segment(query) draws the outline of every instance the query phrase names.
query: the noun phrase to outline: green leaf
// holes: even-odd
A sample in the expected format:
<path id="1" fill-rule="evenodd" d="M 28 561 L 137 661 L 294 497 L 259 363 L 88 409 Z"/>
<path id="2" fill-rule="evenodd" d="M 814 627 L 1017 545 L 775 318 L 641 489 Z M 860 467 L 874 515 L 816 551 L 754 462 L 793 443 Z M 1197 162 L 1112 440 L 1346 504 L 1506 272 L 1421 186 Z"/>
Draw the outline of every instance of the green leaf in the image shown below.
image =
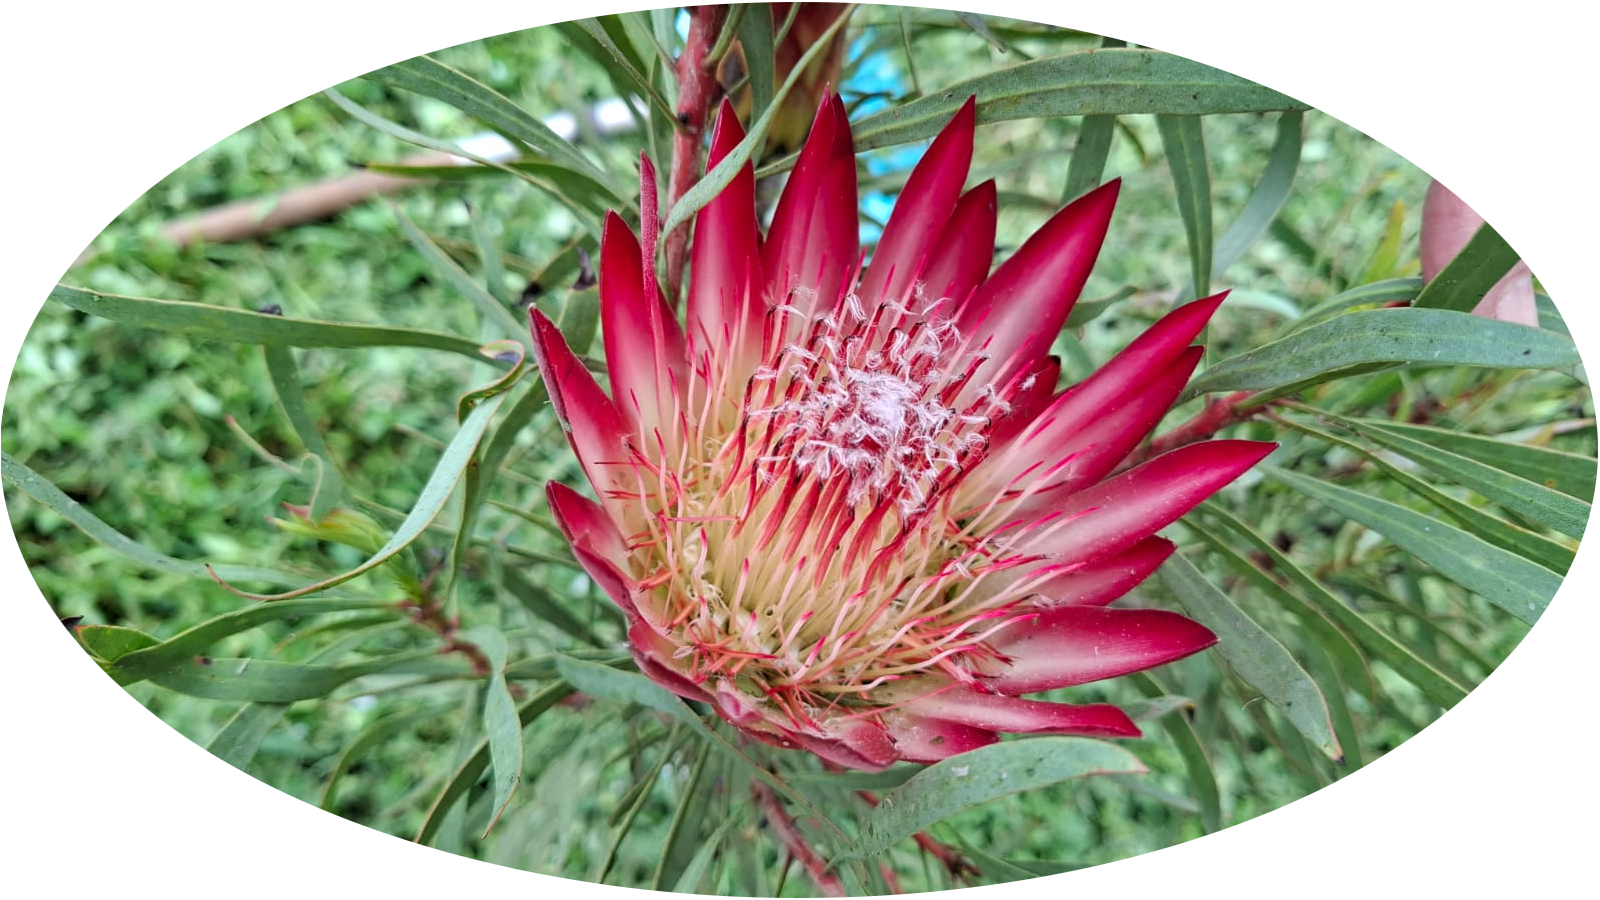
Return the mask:
<path id="1" fill-rule="evenodd" d="M 483 723 L 489 744 L 493 794 L 493 811 L 483 834 L 485 838 L 506 808 L 521 779 L 523 760 L 522 728 L 505 675 L 508 649 L 504 635 L 491 627 L 479 627 L 462 633 L 462 638 L 478 647 L 489 660 L 490 672 L 483 704 Z"/>
<path id="2" fill-rule="evenodd" d="M 1326 700 L 1312 679 L 1277 640 L 1256 623 L 1179 554 L 1172 555 L 1157 572 L 1163 584 L 1171 591 L 1187 614 L 1219 636 L 1217 651 L 1240 678 L 1281 710 L 1298 731 L 1331 760 L 1342 761 L 1342 750 L 1333 730 Z"/>
<path id="3" fill-rule="evenodd" d="M 476 448 L 493 414 L 507 395 L 502 392 L 486 398 L 474 407 L 445 450 L 413 507 L 399 527 L 386 543 L 364 563 L 346 572 L 295 590 L 273 595 L 252 595 L 255 599 L 279 601 L 301 596 L 343 583 L 374 569 L 391 559 L 419 536 L 439 516 L 472 459 Z"/>
<path id="4" fill-rule="evenodd" d="M 1001 53 L 1009 52 L 1007 45 L 994 34 L 981 16 L 971 13 L 957 11 L 953 14 L 959 22 L 974 33 L 992 48 Z"/>
<path id="5" fill-rule="evenodd" d="M 1380 424 L 1386 432 L 1406 437 L 1520 477 L 1586 502 L 1595 497 L 1597 461 L 1592 458 L 1553 449 L 1522 444 L 1445 428 L 1393 422 L 1373 422 L 1369 420 L 1355 420 L 1360 425 Z"/>
<path id="6" fill-rule="evenodd" d="M 675 119 L 675 112 L 668 100 L 655 89 L 651 79 L 642 70 L 644 61 L 624 51 L 627 42 L 620 44 L 608 33 L 601 20 L 593 18 L 576 19 L 573 23 L 609 54 L 614 64 L 625 73 L 636 91 L 652 105 L 656 114 L 670 121 Z"/>
<path id="7" fill-rule="evenodd" d="M 59 284 L 48 298 L 79 311 L 130 326 L 160 330 L 220 342 L 292 347 L 356 348 L 388 346 L 414 347 L 452 352 L 491 365 L 502 365 L 479 354 L 479 343 L 457 335 L 398 328 L 301 319 L 194 303 L 107 294 Z"/>
<path id="8" fill-rule="evenodd" d="M 147 679 L 159 686 L 175 692 L 206 699 L 280 704 L 326 696 L 339 686 L 353 679 L 385 670 L 417 658 L 438 656 L 432 650 L 419 655 L 393 655 L 345 666 L 293 663 L 269 659 L 196 657 L 179 661 L 167 668 L 151 672 Z"/>
<path id="9" fill-rule="evenodd" d="M 1399 548 L 1429 565 L 1443 576 L 1476 593 L 1525 623 L 1534 624 L 1562 582 L 1559 575 L 1447 524 L 1398 505 L 1345 488 L 1274 467 L 1261 466 L 1263 474 L 1330 507 L 1340 514 L 1385 536 Z"/>
<path id="10" fill-rule="evenodd" d="M 108 625 L 78 625 L 72 629 L 90 655 L 103 664 L 110 664 L 126 654 L 153 646 L 159 643 L 158 639 L 144 632 L 129 627 Z"/>
<path id="11" fill-rule="evenodd" d="M 0 452 L 0 476 L 6 485 L 17 488 L 34 500 L 61 517 L 110 550 L 146 568 L 197 578 L 211 578 L 210 571 L 225 573 L 229 579 L 241 581 L 261 581 L 280 584 L 294 580 L 294 576 L 274 570 L 227 564 L 207 564 L 179 559 L 154 551 L 116 531 L 45 478 L 7 454 Z"/>
<path id="12" fill-rule="evenodd" d="M 1209 501 L 1201 507 L 1207 517 L 1219 522 L 1248 543 L 1271 562 L 1274 570 L 1299 586 L 1318 612 L 1337 625 L 1370 653 L 1420 689 L 1432 702 L 1444 708 L 1452 707 L 1467 695 L 1467 688 L 1418 657 L 1373 624 L 1315 578 L 1296 565 L 1273 544 L 1215 503 Z M 1273 581 L 1263 573 L 1264 582 L 1259 582 L 1264 589 Z M 1253 565 L 1240 571 L 1259 572 Z M 1283 596 L 1299 599 L 1285 591 Z"/>
<path id="13" fill-rule="evenodd" d="M 599 647 L 602 642 L 588 625 L 569 612 L 552 591 L 539 582 L 525 577 L 516 567 L 505 567 L 500 574 L 505 592 L 514 597 L 538 620 L 549 624 L 577 640 Z"/>
<path id="14" fill-rule="evenodd" d="M 1396 200 L 1390 211 L 1384 236 L 1366 270 L 1358 280 L 1362 283 L 1367 283 L 1393 276 L 1398 268 L 1402 246 L 1406 206 L 1403 200 Z"/>
<path id="15" fill-rule="evenodd" d="M 432 269 L 478 309 L 483 318 L 490 322 L 501 337 L 516 339 L 531 351 L 531 337 L 528 327 L 522 323 L 482 285 L 460 266 L 402 212 L 395 206 L 394 211 L 407 238 Z"/>
<path id="16" fill-rule="evenodd" d="M 862 118 L 852 126 L 857 151 L 917 141 L 937 134 L 970 95 L 977 95 L 978 123 L 1063 116 L 1148 114 L 1197 115 L 1231 112 L 1265 112 L 1307 108 L 1305 104 L 1242 78 L 1185 58 L 1147 49 L 1096 49 L 1037 59 L 946 86 L 921 99 Z"/>
<path id="17" fill-rule="evenodd" d="M 324 96 L 355 119 L 381 132 L 413 144 L 475 163 L 480 167 L 509 174 L 548 193 L 577 214 L 578 221 L 596 240 L 601 236 L 600 218 L 607 207 L 631 208 L 631 204 L 608 186 L 550 163 L 536 159 L 502 162 L 478 155 L 467 149 L 408 128 L 376 114 L 331 88 L 323 91 Z M 368 165 L 370 170 L 412 177 L 455 178 L 472 176 L 466 167 Z"/>
<path id="18" fill-rule="evenodd" d="M 595 663 L 564 656 L 556 656 L 556 665 L 562 679 L 578 691 L 599 699 L 635 704 L 669 714 L 679 719 L 699 721 L 677 696 L 638 672 L 624 671 Z"/>
<path id="19" fill-rule="evenodd" d="M 701 844 L 672 887 L 673 893 L 700 893 L 699 888 L 717 851 L 729 832 L 743 821 L 743 816 L 735 815 L 724 820 Z"/>
<path id="20" fill-rule="evenodd" d="M 1267 164 L 1260 179 L 1237 217 L 1216 241 L 1211 268 L 1212 273 L 1222 273 L 1238 260 L 1266 231 L 1282 209 L 1292 189 L 1301 154 L 1303 112 L 1291 109 L 1279 117 L 1274 145 L 1269 152 Z"/>
<path id="21" fill-rule="evenodd" d="M 1209 294 L 1214 240 L 1210 191 L 1210 178 L 1201 122 L 1198 116 L 1158 115 L 1157 120 L 1171 174 L 1181 219 L 1185 228 L 1191 263 L 1190 293 L 1177 297 L 1182 301 Z"/>
<path id="22" fill-rule="evenodd" d="M 1340 315 L 1356 307 L 1393 303 L 1408 304 L 1413 301 L 1424 285 L 1421 278 L 1407 277 L 1368 283 L 1351 288 L 1313 307 L 1287 326 L 1286 331 L 1298 331 Z"/>
<path id="23" fill-rule="evenodd" d="M 1141 773 L 1148 771 L 1131 753 L 1113 744 L 1085 738 L 1049 736 L 993 744 L 936 763 L 884 795 L 879 805 L 863 818 L 859 839 L 838 855 L 841 859 L 870 857 L 954 814 L 1004 796 L 1090 775 Z"/>
<path id="24" fill-rule="evenodd" d="M 1412 436 L 1414 426 L 1392 427 L 1391 423 L 1367 419 L 1356 420 L 1333 416 L 1335 421 L 1375 442 L 1407 457 L 1439 475 L 1476 492 L 1505 508 L 1542 526 L 1552 528 L 1575 539 L 1582 537 L 1591 509 L 1588 503 L 1537 482 L 1436 446 Z M 1593 462 L 1589 466 L 1592 479 Z M 1431 429 L 1447 434 L 1443 429 Z"/>
<path id="25" fill-rule="evenodd" d="M 1484 223 L 1450 263 L 1431 280 L 1418 296 L 1413 306 L 1417 308 L 1431 308 L 1470 312 L 1487 293 L 1517 262 L 1519 256 L 1489 224 Z"/>
<path id="26" fill-rule="evenodd" d="M 241 707 L 217 733 L 207 745 L 207 750 L 241 771 L 246 770 L 269 732 L 282 718 L 289 707 L 288 703 L 248 703 Z"/>
<path id="27" fill-rule="evenodd" d="M 1214 833 L 1222 828 L 1220 795 L 1213 767 L 1189 718 L 1185 716 L 1165 716 L 1159 720 L 1184 761 L 1191 788 L 1198 803 L 1201 828 L 1207 833 Z M 1148 698 L 1159 698 L 1167 693 L 1148 673 L 1138 672 L 1128 676 L 1131 683 Z"/>
<path id="28" fill-rule="evenodd" d="M 420 844 L 429 845 L 438 833 L 446 818 L 457 803 L 478 780 L 489 766 L 490 760 L 489 742 L 485 737 L 472 751 L 451 776 L 428 810 L 414 840 Z M 523 703 L 517 710 L 519 727 L 525 729 L 542 714 L 573 693 L 573 689 L 563 682 L 548 687 Z"/>
<path id="29" fill-rule="evenodd" d="M 338 598 L 305 600 L 272 604 L 254 604 L 201 622 L 166 640 L 119 655 L 113 662 L 111 674 L 124 686 L 197 657 L 219 640 L 271 621 L 350 610 L 387 609 L 400 616 L 391 600 L 376 598 Z"/>
<path id="30" fill-rule="evenodd" d="M 428 55 L 424 55 L 403 61 L 364 75 L 365 79 L 437 99 L 481 121 L 497 131 L 517 141 L 554 163 L 605 186 L 609 181 L 609 175 L 538 119 L 488 87 Z"/>
<path id="31" fill-rule="evenodd" d="M 1580 363 L 1576 346 L 1567 338 L 1535 328 L 1446 310 L 1391 308 L 1353 312 L 1297 331 L 1265 345 L 1219 362 L 1190 383 L 1179 402 L 1204 393 L 1272 389 L 1314 383 L 1360 367 L 1396 363 L 1430 366 L 1458 365 L 1497 368 L 1567 368 Z"/>
<path id="32" fill-rule="evenodd" d="M 341 502 L 344 492 L 343 479 L 333 462 L 328 449 L 308 410 L 297 364 L 290 347 L 266 346 L 263 350 L 266 366 L 279 404 L 295 433 L 312 456 L 306 463 L 315 467 L 314 489 L 310 506 L 310 518 L 319 523 Z"/>
<path id="33" fill-rule="evenodd" d="M 476 251 L 476 257 L 482 269 L 482 277 L 490 295 L 499 307 L 505 309 L 512 304 L 506 289 L 506 274 L 501 255 L 486 221 L 477 208 L 468 203 L 469 222 Z"/>
<path id="34" fill-rule="evenodd" d="M 335 811 L 338 784 L 354 763 L 373 747 L 386 742 L 418 722 L 442 713 L 448 708 L 435 706 L 419 709 L 403 710 L 376 720 L 361 731 L 357 736 L 340 754 L 327 778 L 318 804 L 321 809 L 331 812 Z"/>
<path id="35" fill-rule="evenodd" d="M 1103 114 L 1083 117 L 1069 163 L 1066 184 L 1062 196 L 1063 206 L 1101 183 L 1116 126 L 1116 116 Z"/>
<path id="36" fill-rule="evenodd" d="M 695 755 L 695 760 L 678 796 L 678 801 L 649 886 L 653 890 L 661 890 L 665 884 L 676 884 L 681 881 L 686 870 L 697 855 L 696 847 L 703 844 L 700 835 L 710 797 L 713 792 L 702 787 L 711 751 L 709 743 L 701 742 Z"/>
<path id="37" fill-rule="evenodd" d="M 748 73 L 752 102 L 749 118 L 760 119 L 772 102 L 775 85 L 775 60 L 773 46 L 774 33 L 771 6 L 760 3 L 743 5 L 744 13 L 737 25 L 738 37 L 743 50 L 744 63 Z"/>

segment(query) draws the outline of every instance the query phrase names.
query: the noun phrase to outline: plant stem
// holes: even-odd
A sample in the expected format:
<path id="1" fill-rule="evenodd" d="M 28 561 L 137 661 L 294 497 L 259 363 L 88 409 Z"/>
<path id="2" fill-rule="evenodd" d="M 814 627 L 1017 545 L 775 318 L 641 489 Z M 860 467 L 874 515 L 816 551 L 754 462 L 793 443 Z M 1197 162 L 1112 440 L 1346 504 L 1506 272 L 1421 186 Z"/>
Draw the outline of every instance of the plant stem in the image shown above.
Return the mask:
<path id="1" fill-rule="evenodd" d="M 702 137 L 713 98 L 718 89 L 711 54 L 727 16 L 726 5 L 688 7 L 689 23 L 685 47 L 677 62 L 679 91 L 676 107 L 676 124 L 666 210 L 670 211 L 693 184 L 701 168 Z M 669 303 L 676 305 L 685 264 L 689 233 L 689 228 L 677 228 L 666 239 L 666 293 Z"/>
<path id="2" fill-rule="evenodd" d="M 752 781 L 751 788 L 756 800 L 760 804 L 769 827 L 790 855 L 799 862 L 824 896 L 841 897 L 847 895 L 839 877 L 829 871 L 826 861 L 810 846 L 769 786 L 759 781 Z"/>
<path id="3" fill-rule="evenodd" d="M 1247 390 L 1209 401 L 1203 409 L 1189 420 L 1156 438 L 1127 456 L 1116 472 L 1126 471 L 1149 459 L 1179 447 L 1208 439 L 1224 428 L 1247 420 L 1266 409 L 1270 404 L 1243 405 L 1244 401 L 1257 392 Z"/>

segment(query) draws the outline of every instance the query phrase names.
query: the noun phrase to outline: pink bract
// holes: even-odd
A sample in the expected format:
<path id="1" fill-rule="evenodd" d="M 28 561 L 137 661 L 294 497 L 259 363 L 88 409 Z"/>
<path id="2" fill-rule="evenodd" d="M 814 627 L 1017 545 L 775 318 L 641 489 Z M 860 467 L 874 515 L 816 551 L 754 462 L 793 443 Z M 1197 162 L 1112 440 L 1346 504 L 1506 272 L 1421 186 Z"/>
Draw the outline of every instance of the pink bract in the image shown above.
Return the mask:
<path id="1" fill-rule="evenodd" d="M 1090 378 L 1057 394 L 1050 347 L 1081 290 L 1106 234 L 1119 184 L 1101 186 L 1059 212 L 992 272 L 996 207 L 992 181 L 965 191 L 976 115 L 970 99 L 932 144 L 909 180 L 864 272 L 858 240 L 856 161 L 844 104 L 826 97 L 763 239 L 749 164 L 696 217 L 684 324 L 660 296 L 648 251 L 614 214 L 605 222 L 599 289 L 611 394 L 605 393 L 545 316 L 532 313 L 536 358 L 598 503 L 557 482 L 548 485 L 549 504 L 582 566 L 628 615 L 631 651 L 644 674 L 682 697 L 707 703 L 743 733 L 778 746 L 805 748 L 838 765 L 875 770 L 898 760 L 933 761 L 997 741 L 1001 732 L 1137 737 L 1139 728 L 1115 705 L 1048 702 L 1019 696 L 1136 672 L 1187 656 L 1216 642 L 1212 632 L 1174 612 L 1108 606 L 1148 576 L 1174 549 L 1156 533 L 1268 454 L 1274 445 L 1227 439 L 1189 445 L 1112 475 L 1172 404 L 1200 358 L 1193 342 L 1222 299 L 1217 295 L 1176 308 Z M 744 135 L 726 103 L 712 137 L 709 166 L 727 156 Z M 645 190 L 644 229 L 656 228 L 653 191 Z"/>

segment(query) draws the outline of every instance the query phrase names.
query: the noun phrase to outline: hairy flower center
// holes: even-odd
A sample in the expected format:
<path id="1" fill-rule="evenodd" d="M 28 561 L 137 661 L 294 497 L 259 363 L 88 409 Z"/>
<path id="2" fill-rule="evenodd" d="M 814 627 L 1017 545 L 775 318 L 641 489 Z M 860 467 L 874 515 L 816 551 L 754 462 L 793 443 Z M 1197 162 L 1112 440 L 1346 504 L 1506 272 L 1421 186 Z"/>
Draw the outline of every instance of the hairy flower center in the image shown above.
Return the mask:
<path id="1" fill-rule="evenodd" d="M 981 362 L 952 321 L 916 296 L 868 308 L 852 293 L 829 314 L 813 317 L 790 305 L 769 309 L 760 364 L 742 392 L 736 426 L 726 433 L 717 414 L 685 421 L 684 453 L 660 448 L 656 494 L 644 496 L 651 532 L 635 543 L 653 562 L 641 582 L 663 601 L 665 625 L 699 678 L 733 678 L 747 695 L 768 697 L 803 722 L 817 705 L 862 698 L 869 687 L 935 667 L 965 680 L 971 659 L 991 656 L 982 640 L 1005 623 L 1016 598 L 976 590 L 985 575 L 1021 562 L 998 541 L 973 535 L 955 518 L 954 489 L 987 451 L 993 424 L 1011 408 L 994 387 L 968 385 Z"/>
<path id="2" fill-rule="evenodd" d="M 984 446 L 986 417 L 958 412 L 938 389 L 951 379 L 942 363 L 962 342 L 953 322 L 925 318 L 907 327 L 890 328 L 882 337 L 856 329 L 866 321 L 853 297 L 839 313 L 816 321 L 807 342 L 785 344 L 774 364 L 756 373 L 757 382 L 789 381 L 780 399 L 776 389 L 765 393 L 766 406 L 753 396 L 745 403 L 750 419 L 770 420 L 771 452 L 760 459 L 770 477 L 786 469 L 823 481 L 843 481 L 846 504 L 894 502 L 905 517 L 921 510 L 927 498 L 927 486 L 958 463 L 963 454 Z"/>

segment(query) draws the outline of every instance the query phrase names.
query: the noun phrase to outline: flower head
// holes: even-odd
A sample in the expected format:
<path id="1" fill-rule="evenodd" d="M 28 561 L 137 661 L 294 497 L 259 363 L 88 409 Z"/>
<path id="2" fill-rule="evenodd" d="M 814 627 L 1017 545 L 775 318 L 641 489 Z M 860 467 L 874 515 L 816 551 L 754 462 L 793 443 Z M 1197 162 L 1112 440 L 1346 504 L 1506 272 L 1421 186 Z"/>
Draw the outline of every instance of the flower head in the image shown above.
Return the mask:
<path id="1" fill-rule="evenodd" d="M 1201 355 L 1191 343 L 1222 299 L 1214 296 L 1175 309 L 1090 378 L 1057 394 L 1058 363 L 1047 352 L 1083 286 L 1106 233 L 1118 185 L 1109 183 L 1065 208 L 991 273 L 997 204 L 992 181 L 966 191 L 976 112 L 970 100 L 933 143 L 909 179 L 868 265 L 859 257 L 854 149 L 843 103 L 826 97 L 763 240 L 749 166 L 697 216 L 684 325 L 660 296 L 653 271 L 653 174 L 645 161 L 644 248 L 614 214 L 603 231 L 600 287 L 609 397 L 541 314 L 533 313 L 537 361 L 599 503 L 552 482 L 548 500 L 579 561 L 628 615 L 630 648 L 643 673 L 681 696 L 706 702 L 746 734 L 780 746 L 801 746 L 846 767 L 879 768 L 896 760 L 933 761 L 998 740 L 999 732 L 1137 736 L 1137 727 L 1115 705 L 1050 703 L 1020 696 L 1142 670 L 1197 652 L 1216 641 L 1207 629 L 1171 611 L 1107 606 L 1149 575 L 1174 548 L 1153 534 L 1256 463 L 1273 445 L 1236 440 L 1191 444 L 1116 475 L 1112 473 L 1171 406 Z M 725 157 L 744 135 L 725 103 L 712 138 L 710 166 Z"/>

